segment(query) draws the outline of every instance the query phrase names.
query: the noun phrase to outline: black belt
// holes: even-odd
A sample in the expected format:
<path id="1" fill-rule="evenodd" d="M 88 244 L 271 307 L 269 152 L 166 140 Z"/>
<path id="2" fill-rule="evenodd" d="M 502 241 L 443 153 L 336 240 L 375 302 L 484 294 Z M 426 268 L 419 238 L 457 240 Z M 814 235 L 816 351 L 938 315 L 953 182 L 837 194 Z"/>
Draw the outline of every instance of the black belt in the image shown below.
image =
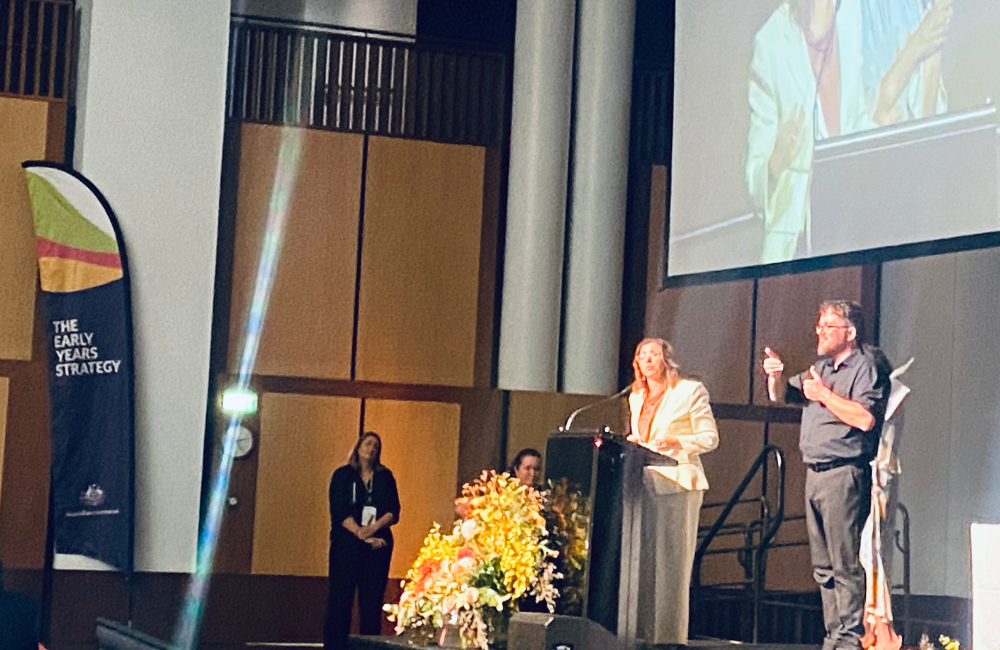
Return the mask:
<path id="1" fill-rule="evenodd" d="M 836 459 L 828 462 L 812 463 L 807 463 L 807 467 L 814 472 L 824 472 L 844 466 L 853 465 L 861 468 L 865 468 L 869 465 L 871 458 L 858 457 L 856 458 Z"/>

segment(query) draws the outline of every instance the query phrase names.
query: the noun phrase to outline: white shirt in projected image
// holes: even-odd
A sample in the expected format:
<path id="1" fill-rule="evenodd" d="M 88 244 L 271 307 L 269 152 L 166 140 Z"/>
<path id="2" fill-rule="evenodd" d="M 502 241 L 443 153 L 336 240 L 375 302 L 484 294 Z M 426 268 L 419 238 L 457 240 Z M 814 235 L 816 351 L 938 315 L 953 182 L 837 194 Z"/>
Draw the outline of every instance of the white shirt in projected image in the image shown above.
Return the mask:
<path id="1" fill-rule="evenodd" d="M 781 5 L 755 36 L 749 88 L 750 115 L 745 173 L 750 200 L 765 222 L 761 264 L 779 262 L 813 255 L 810 190 L 815 141 L 946 112 L 947 101 L 940 75 L 940 45 L 944 41 L 951 14 L 951 0 L 791 0 Z"/>
<path id="2" fill-rule="evenodd" d="M 749 87 L 750 114 L 745 171 L 748 192 L 755 209 L 763 216 L 765 231 L 761 262 L 767 264 L 796 258 L 797 247 L 804 246 L 803 255 L 810 254 L 810 185 L 815 141 L 829 138 L 830 132 L 824 114 L 835 110 L 839 121 L 839 136 L 875 127 L 869 110 L 863 80 L 861 0 L 842 0 L 827 34 L 810 45 L 796 18 L 802 14 L 809 16 L 812 5 L 824 5 L 834 0 L 794 0 L 781 5 L 755 35 Z M 839 69 L 839 82 L 835 88 L 820 89 L 824 75 Z M 821 48 L 819 71 L 815 70 L 810 48 L 815 52 Z M 821 106 L 821 94 L 827 102 L 839 96 L 839 107 Z"/>

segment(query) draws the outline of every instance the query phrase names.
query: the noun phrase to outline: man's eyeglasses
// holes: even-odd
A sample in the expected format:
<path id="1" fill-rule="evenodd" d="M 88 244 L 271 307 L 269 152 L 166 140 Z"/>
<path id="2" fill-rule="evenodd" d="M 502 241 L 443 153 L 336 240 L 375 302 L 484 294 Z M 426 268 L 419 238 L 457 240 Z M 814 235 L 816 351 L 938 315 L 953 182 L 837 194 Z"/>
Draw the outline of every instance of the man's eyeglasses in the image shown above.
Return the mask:
<path id="1" fill-rule="evenodd" d="M 820 324 L 815 326 L 815 330 L 817 334 L 821 333 L 826 330 L 837 329 L 847 329 L 851 327 L 850 325 L 838 325 Z"/>

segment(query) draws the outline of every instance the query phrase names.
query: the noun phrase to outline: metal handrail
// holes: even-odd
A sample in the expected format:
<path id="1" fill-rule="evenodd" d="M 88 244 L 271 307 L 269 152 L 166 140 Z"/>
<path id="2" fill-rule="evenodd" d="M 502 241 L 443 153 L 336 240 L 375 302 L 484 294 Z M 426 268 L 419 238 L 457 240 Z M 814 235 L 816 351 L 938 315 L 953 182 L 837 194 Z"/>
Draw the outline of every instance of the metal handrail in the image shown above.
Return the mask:
<path id="1" fill-rule="evenodd" d="M 782 451 L 776 445 L 766 445 L 762 450 L 710 529 L 701 542 L 696 550 L 692 575 L 692 584 L 700 586 L 700 573 L 702 560 L 708 552 L 708 547 L 726 524 L 726 520 L 733 510 L 741 501 L 744 493 L 758 473 L 765 469 L 768 458 L 773 455 L 778 474 L 777 483 L 777 506 L 772 518 L 763 493 L 762 521 L 766 522 L 758 544 L 754 545 L 753 574 L 748 584 L 752 585 L 753 607 L 753 619 L 752 642 L 756 643 L 758 639 L 765 571 L 765 556 L 784 518 L 785 480 L 785 465 Z M 762 491 L 766 493 L 766 482 L 762 480 Z"/>
<path id="2" fill-rule="evenodd" d="M 231 16 L 231 22 L 249 23 L 267 26 L 282 27 L 297 30 L 307 29 L 319 32 L 343 36 L 356 36 L 362 38 L 375 38 L 412 43 L 416 41 L 416 35 L 375 29 L 363 29 L 354 27 L 321 23 L 295 19 L 289 19 L 272 16 L 245 14 L 233 12 Z"/>
<path id="3" fill-rule="evenodd" d="M 716 502 L 707 504 L 703 504 L 702 509 L 703 510 L 725 507 L 728 503 L 728 501 L 724 502 Z M 759 498 L 749 498 L 747 499 L 741 499 L 737 501 L 737 505 L 744 504 L 754 503 L 758 503 L 762 500 Z"/>
<path id="4" fill-rule="evenodd" d="M 897 626 L 901 621 L 903 638 L 912 638 L 911 630 L 917 621 L 911 620 L 910 613 L 910 605 L 911 585 L 910 581 L 911 561 L 910 530 L 910 513 L 904 504 L 897 502 L 896 511 L 902 518 L 902 530 L 894 530 L 894 545 L 901 552 L 903 559 L 903 580 L 901 585 L 892 585 L 893 588 L 902 588 L 902 607 L 901 616 L 896 616 Z"/>
<path id="5" fill-rule="evenodd" d="M 899 585 L 892 585 L 896 588 L 901 588 L 904 594 L 908 596 L 911 592 L 910 583 L 911 558 L 910 539 L 910 516 L 907 508 L 901 503 L 896 503 L 896 512 L 902 516 L 902 531 L 896 529 L 894 542 L 897 549 L 902 553 L 903 559 L 903 582 Z"/>

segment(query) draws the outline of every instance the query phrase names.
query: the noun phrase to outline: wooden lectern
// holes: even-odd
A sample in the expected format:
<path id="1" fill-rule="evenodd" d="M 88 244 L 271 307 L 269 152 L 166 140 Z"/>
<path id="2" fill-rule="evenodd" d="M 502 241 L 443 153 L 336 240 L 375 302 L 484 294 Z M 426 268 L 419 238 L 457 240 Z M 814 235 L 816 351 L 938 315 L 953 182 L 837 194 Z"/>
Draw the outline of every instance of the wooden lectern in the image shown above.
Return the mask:
<path id="1" fill-rule="evenodd" d="M 552 487 L 549 505 L 554 517 L 564 519 L 563 524 L 550 532 L 564 547 L 558 563 L 564 576 L 557 613 L 582 616 L 600 624 L 631 647 L 636 637 L 639 603 L 640 558 L 642 554 L 643 470 L 648 466 L 677 464 L 672 459 L 630 442 L 609 430 L 567 431 L 561 429 L 549 435 L 546 450 L 545 477 Z"/>

